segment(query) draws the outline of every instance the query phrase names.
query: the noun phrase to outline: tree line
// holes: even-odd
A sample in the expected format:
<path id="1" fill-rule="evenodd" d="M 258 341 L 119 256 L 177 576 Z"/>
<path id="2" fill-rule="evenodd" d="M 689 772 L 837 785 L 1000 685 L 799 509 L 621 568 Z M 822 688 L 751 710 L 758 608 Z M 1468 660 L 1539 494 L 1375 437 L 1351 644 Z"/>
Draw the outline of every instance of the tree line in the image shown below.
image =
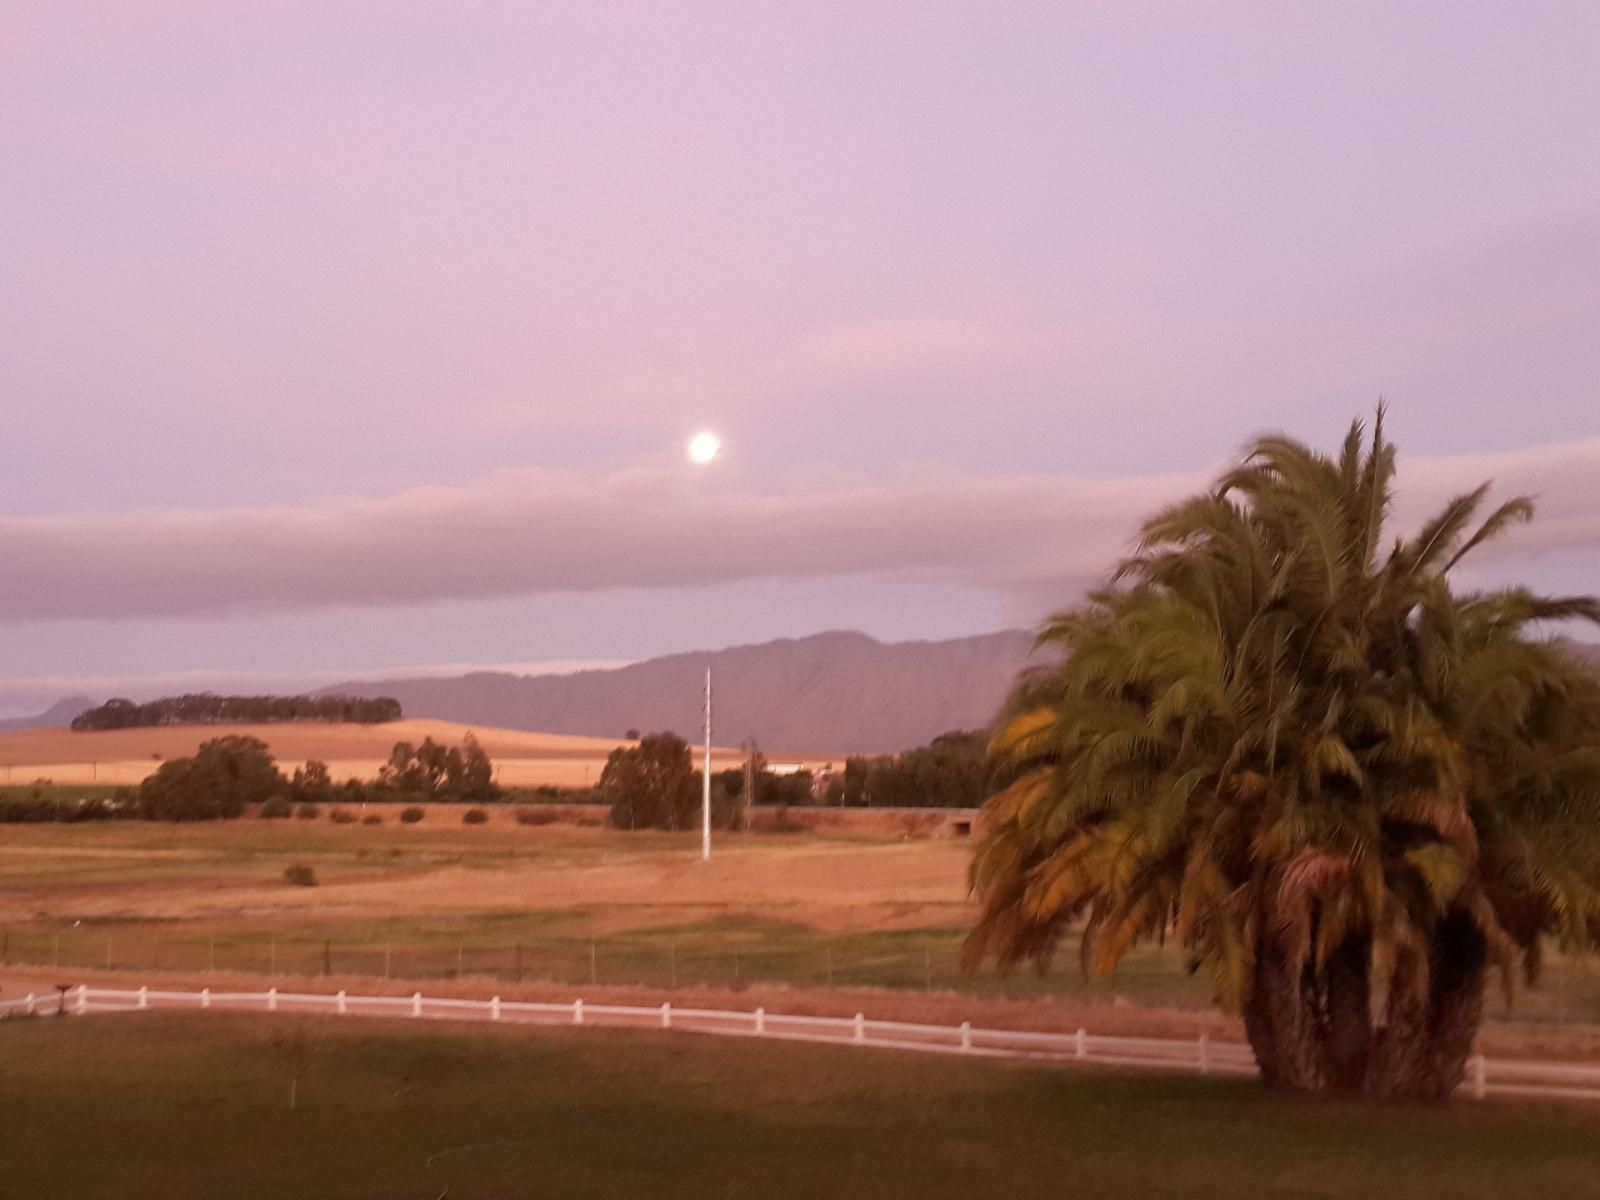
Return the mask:
<path id="1" fill-rule="evenodd" d="M 80 714 L 71 723 L 72 730 L 88 731 L 198 724 L 260 724 L 314 721 L 376 724 L 397 721 L 403 716 L 399 700 L 387 697 L 368 698 L 343 695 L 229 696 L 207 693 L 193 693 L 141 703 L 118 697 Z"/>
<path id="2" fill-rule="evenodd" d="M 204 741 L 194 755 L 168 760 L 135 788 L 121 787 L 111 796 L 66 801 L 47 795 L 43 788 L 0 805 L 0 823 L 126 819 L 184 822 L 230 819 L 242 816 L 256 806 L 314 805 L 333 802 L 478 803 L 501 798 L 491 759 L 470 732 L 459 747 L 445 746 L 426 738 L 420 746 L 399 741 L 375 781 L 334 781 L 325 762 L 310 759 L 286 778 L 265 742 L 252 736 L 229 735 Z"/>
<path id="3" fill-rule="evenodd" d="M 911 807 L 974 808 L 980 806 L 997 786 L 987 754 L 988 734 L 984 731 L 953 731 L 934 738 L 929 744 L 891 756 L 853 756 L 845 760 L 843 772 L 832 776 L 824 786 L 820 802 L 834 807 Z"/>
<path id="4" fill-rule="evenodd" d="M 842 771 L 820 783 L 809 770 L 780 774 L 771 770 L 762 755 L 755 753 L 750 768 L 732 768 L 712 773 L 712 824 L 719 829 L 743 829 L 750 805 L 769 807 L 823 804 L 838 807 L 979 807 L 995 785 L 986 754 L 987 735 L 978 730 L 943 734 L 928 745 L 894 756 L 847 758 Z M 611 823 L 619 828 L 690 829 L 699 825 L 703 793 L 702 774 L 694 765 L 692 749 L 684 739 L 670 732 L 646 735 L 633 746 L 616 748 L 608 758 L 596 790 L 598 799 L 611 806 Z"/>

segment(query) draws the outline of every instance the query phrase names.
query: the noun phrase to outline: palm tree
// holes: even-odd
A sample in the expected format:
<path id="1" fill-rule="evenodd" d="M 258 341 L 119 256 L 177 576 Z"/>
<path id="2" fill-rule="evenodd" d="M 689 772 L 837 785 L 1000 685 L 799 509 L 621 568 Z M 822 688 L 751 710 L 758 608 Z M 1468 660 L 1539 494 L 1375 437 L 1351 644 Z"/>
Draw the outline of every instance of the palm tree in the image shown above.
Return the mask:
<path id="1" fill-rule="evenodd" d="M 1265 1082 L 1282 1088 L 1442 1100 L 1458 1085 L 1480 1020 L 1487 976 L 1536 978 L 1544 939 L 1572 952 L 1600 945 L 1600 680 L 1537 633 L 1544 621 L 1600 618 L 1595 598 L 1544 598 L 1523 590 L 1456 592 L 1448 578 L 1464 557 L 1533 513 L 1528 499 L 1511 499 L 1480 520 L 1488 485 L 1453 500 L 1416 534 L 1382 551 L 1396 463 L 1379 411 L 1370 441 L 1357 421 L 1334 459 L 1285 437 L 1260 438 L 1212 490 L 1160 512 L 1146 524 L 1136 552 L 1085 605 L 1049 620 L 1039 642 L 1066 652 L 1059 667 L 1023 676 L 991 740 L 991 760 L 1009 785 L 990 799 L 970 875 L 982 912 L 966 946 L 968 964 L 1047 964 L 1062 937 L 1077 929 L 1084 969 L 1107 975 L 1140 939 L 1172 937 L 1244 1024 Z"/>

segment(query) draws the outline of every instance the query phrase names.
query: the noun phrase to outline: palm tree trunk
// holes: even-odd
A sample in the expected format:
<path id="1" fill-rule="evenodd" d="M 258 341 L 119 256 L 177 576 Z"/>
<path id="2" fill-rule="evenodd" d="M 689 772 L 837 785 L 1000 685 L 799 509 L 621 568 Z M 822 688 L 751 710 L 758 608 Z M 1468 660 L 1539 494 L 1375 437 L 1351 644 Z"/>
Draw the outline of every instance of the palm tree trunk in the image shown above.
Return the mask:
<path id="1" fill-rule="evenodd" d="M 1298 1091 L 1321 1091 L 1327 1087 L 1326 1055 L 1313 1004 L 1309 1003 L 1308 986 L 1312 979 L 1308 969 L 1294 967 L 1280 945 L 1268 939 L 1258 948 L 1253 975 L 1253 985 L 1244 1005 L 1246 1031 L 1264 1081 L 1274 1087 Z"/>
<path id="2" fill-rule="evenodd" d="M 1279 945 L 1265 944 L 1258 950 L 1251 989 L 1244 1006 L 1244 1025 L 1264 1082 L 1273 1087 L 1292 1091 L 1357 1093 L 1377 1098 L 1438 1102 L 1447 1099 L 1462 1079 L 1482 1012 L 1486 959 L 1483 937 L 1468 917 L 1452 915 L 1441 923 L 1431 948 L 1431 967 L 1414 954 L 1399 959 L 1380 1020 L 1374 1025 L 1370 987 L 1371 946 L 1365 938 L 1350 939 L 1337 950 L 1320 973 L 1309 964 L 1297 970 Z"/>
<path id="3" fill-rule="evenodd" d="M 1469 918 L 1459 913 L 1445 917 L 1436 931 L 1430 949 L 1431 971 L 1413 958 L 1404 959 L 1397 969 L 1382 1025 L 1375 1035 L 1363 1091 L 1375 1097 L 1443 1102 L 1460 1083 L 1482 1013 L 1487 954 L 1483 935 Z"/>
<path id="4" fill-rule="evenodd" d="M 1339 1092 L 1358 1092 L 1362 1089 L 1372 1042 L 1372 1022 L 1370 985 L 1371 942 L 1363 936 L 1346 939 L 1329 959 L 1325 969 L 1326 1003 L 1326 1051 L 1329 1084 Z"/>

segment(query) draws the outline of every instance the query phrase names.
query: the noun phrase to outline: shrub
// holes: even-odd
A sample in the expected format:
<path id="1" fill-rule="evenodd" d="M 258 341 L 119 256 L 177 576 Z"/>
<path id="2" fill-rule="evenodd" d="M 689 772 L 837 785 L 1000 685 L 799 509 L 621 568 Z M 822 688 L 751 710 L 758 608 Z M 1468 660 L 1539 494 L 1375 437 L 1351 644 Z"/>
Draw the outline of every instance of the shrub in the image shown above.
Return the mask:
<path id="1" fill-rule="evenodd" d="M 361 824 L 370 826 L 382 824 L 383 820 L 382 815 L 375 813 L 370 813 L 361 818 Z"/>
<path id="2" fill-rule="evenodd" d="M 421 807 L 415 806 L 409 806 L 400 812 L 400 820 L 404 823 L 409 824 L 413 824 L 421 822 L 425 815 L 425 811 Z"/>
<path id="3" fill-rule="evenodd" d="M 488 823 L 488 815 L 482 808 L 471 808 L 464 813 L 463 818 L 463 823 L 470 825 L 480 825 Z"/>
<path id="4" fill-rule="evenodd" d="M 333 823 L 340 824 L 350 824 L 355 823 L 358 819 L 357 814 L 343 808 L 335 808 L 330 811 L 330 818 Z"/>
<path id="5" fill-rule="evenodd" d="M 316 886 L 318 882 L 313 868 L 303 863 L 295 863 L 286 868 L 283 876 L 286 882 L 292 885 L 307 887 Z"/>
<path id="6" fill-rule="evenodd" d="M 290 817 L 293 811 L 293 805 L 287 797 L 280 795 L 274 795 L 263 802 L 259 811 L 259 816 L 264 819 L 284 819 Z"/>
<path id="7" fill-rule="evenodd" d="M 320 816 L 321 808 L 315 803 L 306 802 L 298 805 L 295 810 L 295 818 L 305 820 L 315 819 Z"/>
<path id="8" fill-rule="evenodd" d="M 559 814 L 547 810 L 533 809 L 520 809 L 515 814 L 515 819 L 519 825 L 528 826 L 542 826 L 556 823 L 560 818 Z"/>

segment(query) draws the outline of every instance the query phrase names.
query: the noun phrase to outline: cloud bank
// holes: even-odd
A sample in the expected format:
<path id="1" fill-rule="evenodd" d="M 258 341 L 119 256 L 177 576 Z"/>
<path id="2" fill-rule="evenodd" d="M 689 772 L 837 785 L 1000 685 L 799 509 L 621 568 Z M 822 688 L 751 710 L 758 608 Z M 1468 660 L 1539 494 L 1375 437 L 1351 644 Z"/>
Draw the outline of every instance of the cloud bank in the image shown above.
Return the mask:
<path id="1" fill-rule="evenodd" d="M 938 579 L 1018 591 L 1099 579 L 1127 548 L 1139 522 L 1153 508 L 1205 485 L 1206 474 L 1099 479 L 1039 475 L 1000 479 L 942 474 L 906 475 L 871 485 L 833 482 L 823 490 L 778 493 L 716 489 L 705 476 L 667 471 L 633 471 L 601 476 L 538 472 L 504 473 L 467 487 L 411 489 L 382 499 L 336 499 L 296 506 L 0 518 L 0 558 L 7 566 L 0 621 L 228 616 L 344 606 L 399 606 L 533 594 L 866 574 Z M 1504 454 L 1403 459 L 1398 525 L 1408 528 L 1447 496 L 1492 477 L 1501 496 L 1530 492 L 1540 500 L 1540 518 L 1493 552 L 1503 556 L 1590 556 L 1600 545 L 1600 438 Z"/>

